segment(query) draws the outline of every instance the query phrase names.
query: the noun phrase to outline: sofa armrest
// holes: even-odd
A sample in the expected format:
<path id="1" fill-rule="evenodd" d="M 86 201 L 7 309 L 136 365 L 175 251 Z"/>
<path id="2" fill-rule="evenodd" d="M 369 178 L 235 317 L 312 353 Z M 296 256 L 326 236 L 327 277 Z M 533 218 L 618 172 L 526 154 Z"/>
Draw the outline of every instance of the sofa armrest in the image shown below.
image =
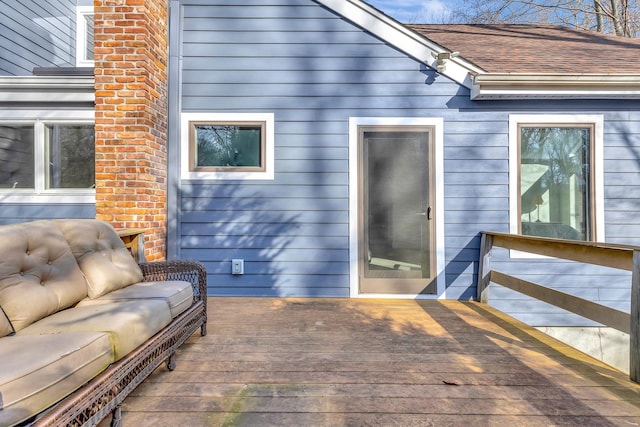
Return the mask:
<path id="1" fill-rule="evenodd" d="M 206 270 L 203 264 L 197 261 L 191 260 L 173 260 L 175 261 L 156 262 L 140 263 L 139 265 L 142 271 L 144 277 L 144 281 L 156 281 L 179 280 L 190 282 L 193 288 L 194 298 L 194 302 L 202 300 L 206 308 L 207 290 L 207 281 Z"/>

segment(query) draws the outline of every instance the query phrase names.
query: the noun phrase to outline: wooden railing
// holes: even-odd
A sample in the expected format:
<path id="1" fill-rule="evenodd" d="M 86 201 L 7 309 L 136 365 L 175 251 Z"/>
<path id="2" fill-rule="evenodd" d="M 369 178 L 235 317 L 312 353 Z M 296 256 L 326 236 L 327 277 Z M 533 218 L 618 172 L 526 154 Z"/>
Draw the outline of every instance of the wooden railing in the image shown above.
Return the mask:
<path id="1" fill-rule="evenodd" d="M 483 232 L 481 240 L 477 301 L 488 303 L 489 284 L 492 282 L 561 308 L 630 335 L 630 380 L 640 383 L 640 247 L 590 242 L 584 242 L 487 232 Z M 631 288 L 631 307 L 630 314 L 590 301 L 511 276 L 491 269 L 492 247 L 498 247 L 584 263 L 632 271 Z"/>

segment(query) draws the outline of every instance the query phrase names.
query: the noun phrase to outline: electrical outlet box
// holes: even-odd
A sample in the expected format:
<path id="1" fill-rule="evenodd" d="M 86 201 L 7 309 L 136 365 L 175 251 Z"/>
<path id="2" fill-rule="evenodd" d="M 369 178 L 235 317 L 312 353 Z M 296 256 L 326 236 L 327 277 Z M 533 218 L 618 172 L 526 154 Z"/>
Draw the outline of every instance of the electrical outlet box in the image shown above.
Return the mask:
<path id="1" fill-rule="evenodd" d="M 232 272 L 230 272 L 234 275 L 240 275 L 244 274 L 244 260 L 242 259 L 232 259 Z"/>

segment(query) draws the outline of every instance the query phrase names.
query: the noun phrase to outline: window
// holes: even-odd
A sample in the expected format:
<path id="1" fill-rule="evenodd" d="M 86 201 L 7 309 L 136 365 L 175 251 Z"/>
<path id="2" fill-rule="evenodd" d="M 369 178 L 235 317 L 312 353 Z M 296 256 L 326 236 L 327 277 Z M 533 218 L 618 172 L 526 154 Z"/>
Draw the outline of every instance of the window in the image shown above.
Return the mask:
<path id="1" fill-rule="evenodd" d="M 512 197 L 515 201 L 512 211 L 512 232 L 525 235 L 587 241 L 596 241 L 600 232 L 597 219 L 603 216 L 598 207 L 597 197 L 603 197 L 599 187 L 602 183 L 600 163 L 602 156 L 597 154 L 601 150 L 602 128 L 602 118 L 589 116 L 566 117 L 560 116 L 511 116 L 512 134 L 512 164 L 515 156 L 515 173 L 517 182 L 512 182 Z"/>
<path id="2" fill-rule="evenodd" d="M 264 132 L 265 123 L 239 123 L 191 122 L 190 145 L 191 152 L 190 157 L 191 170 L 197 171 L 236 170 L 264 171 Z"/>
<path id="3" fill-rule="evenodd" d="M 11 124 L 0 124 L 0 188 L 5 189 L 35 189 L 34 162 L 34 129 L 33 125 Z"/>
<path id="4" fill-rule="evenodd" d="M 273 114 L 183 113 L 182 118 L 182 176 L 186 179 L 273 179 Z"/>
<path id="5" fill-rule="evenodd" d="M 45 124 L 46 170 L 45 189 L 91 188 L 95 187 L 95 141 L 93 125 L 70 124 Z"/>
<path id="6" fill-rule="evenodd" d="M 92 6 L 77 6 L 76 11 L 76 66 L 81 67 L 94 67 L 94 11 Z"/>
<path id="7" fill-rule="evenodd" d="M 95 190 L 95 145 L 93 121 L 85 120 L 25 119 L 15 119 L 11 120 L 0 117 L 0 190 L 3 200 L 15 202 L 45 201 L 41 198 L 33 199 L 39 196 L 64 195 L 62 202 L 76 202 L 83 201 L 82 197 L 74 200 L 74 196 L 89 195 L 94 198 Z M 88 116 L 90 112 L 81 112 L 80 116 Z M 58 113 L 49 112 L 53 117 Z"/>

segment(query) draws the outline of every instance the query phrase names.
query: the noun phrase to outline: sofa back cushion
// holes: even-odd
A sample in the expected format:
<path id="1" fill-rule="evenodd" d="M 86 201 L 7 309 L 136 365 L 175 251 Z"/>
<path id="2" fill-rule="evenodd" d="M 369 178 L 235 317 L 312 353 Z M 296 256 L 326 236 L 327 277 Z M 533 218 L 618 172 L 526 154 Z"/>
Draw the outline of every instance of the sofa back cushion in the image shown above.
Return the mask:
<path id="1" fill-rule="evenodd" d="M 6 336 L 13 334 L 15 332 L 9 320 L 1 307 L 0 308 L 0 338 Z"/>
<path id="2" fill-rule="evenodd" d="M 113 227 L 109 224 L 103 221 L 88 219 L 54 220 L 71 246 L 71 250 L 87 280 L 88 286 L 88 297 L 97 298 L 111 291 L 125 287 L 143 280 L 142 272 Z"/>
<path id="3" fill-rule="evenodd" d="M 87 296 L 87 285 L 83 275 L 64 237 L 58 228 L 51 221 L 37 221 L 0 227 L 0 304 L 16 332 L 42 318 L 75 304 Z"/>

